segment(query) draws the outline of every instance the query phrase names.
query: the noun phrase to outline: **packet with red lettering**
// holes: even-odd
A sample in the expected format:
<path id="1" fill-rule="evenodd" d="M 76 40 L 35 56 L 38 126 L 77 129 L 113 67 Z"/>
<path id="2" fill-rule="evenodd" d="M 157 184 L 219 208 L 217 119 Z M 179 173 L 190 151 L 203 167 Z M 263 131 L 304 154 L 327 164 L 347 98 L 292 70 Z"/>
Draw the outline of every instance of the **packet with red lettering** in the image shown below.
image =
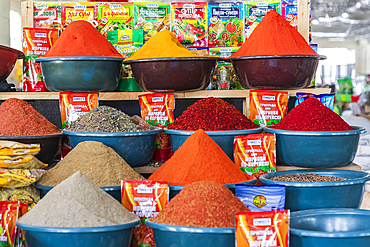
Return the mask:
<path id="1" fill-rule="evenodd" d="M 271 133 L 266 133 L 262 134 L 252 134 L 245 136 L 236 136 L 234 139 L 234 160 L 236 165 L 243 171 L 247 174 L 256 177 L 257 179 L 263 174 L 276 171 L 276 141 L 275 134 Z"/>
<path id="2" fill-rule="evenodd" d="M 32 92 L 46 92 L 48 91 L 44 82 L 40 64 L 35 62 L 35 59 L 43 56 L 51 47 L 56 41 L 58 37 L 58 29 L 30 28 L 23 28 L 23 45 L 25 56 L 23 68 L 23 91 Z"/>
<path id="3" fill-rule="evenodd" d="M 61 3 L 62 7 L 61 8 L 61 14 L 62 30 L 66 30 L 65 29 L 72 21 L 79 20 L 84 20 L 89 22 L 96 28 L 98 27 L 98 23 L 95 19 L 95 3 L 80 2 L 72 3 L 74 2 L 70 2 L 66 3 Z"/>
<path id="4" fill-rule="evenodd" d="M 236 227 L 236 247 L 289 247 L 289 226 L 290 210 L 278 210 L 276 211 L 248 212 L 240 212 L 236 213 L 236 219 L 235 223 Z"/>
<path id="5" fill-rule="evenodd" d="M 19 217 L 19 215 L 20 203 L 18 202 L 0 201 L 0 220 L 1 224 L 0 233 L 0 247 L 11 247 L 16 246 L 16 241 L 18 240 L 17 236 L 19 236 L 16 225 L 16 222 Z"/>
<path id="6" fill-rule="evenodd" d="M 134 235 L 133 246 L 138 246 L 153 247 L 155 246 L 152 228 L 145 225 L 145 219 L 157 216 L 162 209 L 169 201 L 169 183 L 164 181 L 134 180 L 124 180 L 121 182 L 122 194 L 122 204 L 127 210 L 136 214 L 141 218 L 140 226 L 134 228 Z"/>
<path id="7" fill-rule="evenodd" d="M 34 15 L 33 17 L 34 21 L 34 27 L 37 28 L 41 28 L 56 29 L 61 30 L 61 8 L 60 3 L 56 2 L 34 2 L 34 7 L 33 11 Z"/>
<path id="8" fill-rule="evenodd" d="M 259 125 L 263 127 L 266 126 L 272 126 L 277 124 L 287 114 L 287 110 L 289 98 L 289 92 L 275 91 L 254 90 L 250 90 L 250 120 Z"/>

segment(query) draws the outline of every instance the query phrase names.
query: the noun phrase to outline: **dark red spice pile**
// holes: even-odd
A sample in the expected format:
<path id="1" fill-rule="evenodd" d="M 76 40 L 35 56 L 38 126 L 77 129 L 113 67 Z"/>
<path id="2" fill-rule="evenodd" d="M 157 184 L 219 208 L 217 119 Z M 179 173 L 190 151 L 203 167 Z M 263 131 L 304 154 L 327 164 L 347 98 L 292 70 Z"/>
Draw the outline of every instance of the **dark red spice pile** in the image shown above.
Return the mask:
<path id="1" fill-rule="evenodd" d="M 203 129 L 205 131 L 237 130 L 242 130 L 247 129 L 258 128 L 259 126 L 254 123 L 250 120 L 232 105 L 224 101 L 224 100 L 212 97 L 201 99 L 196 102 L 187 108 L 180 117 L 176 118 L 176 120 L 171 124 L 167 125 L 167 129 L 183 130 L 194 131 L 199 129 Z"/>
<path id="2" fill-rule="evenodd" d="M 197 227 L 234 227 L 235 212 L 251 211 L 226 187 L 213 181 L 200 181 L 186 185 L 164 208 L 157 217 L 151 219 L 151 221 L 164 224 Z"/>
<path id="3" fill-rule="evenodd" d="M 50 122 L 43 116 L 39 113 L 30 105 L 26 102 L 22 100 L 15 98 L 10 98 L 2 103 L 0 106 L 0 136 L 27 136 L 38 135 L 59 134 L 62 132 L 56 126 Z"/>
<path id="4" fill-rule="evenodd" d="M 289 130 L 300 131 L 342 131 L 353 130 L 353 128 L 346 123 L 342 118 L 320 102 L 318 99 L 313 98 L 309 98 L 292 109 L 275 127 L 277 129 Z"/>

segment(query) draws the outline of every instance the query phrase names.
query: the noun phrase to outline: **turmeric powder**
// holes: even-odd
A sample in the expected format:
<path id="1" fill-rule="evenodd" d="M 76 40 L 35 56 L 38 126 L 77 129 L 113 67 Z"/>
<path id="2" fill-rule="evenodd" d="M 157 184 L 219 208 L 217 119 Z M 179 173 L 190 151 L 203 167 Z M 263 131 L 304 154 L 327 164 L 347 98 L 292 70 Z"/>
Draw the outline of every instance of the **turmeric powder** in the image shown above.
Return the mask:
<path id="1" fill-rule="evenodd" d="M 153 36 L 137 51 L 133 55 L 125 60 L 139 59 L 156 58 L 179 57 L 200 57 L 194 53 L 195 52 L 190 51 L 181 44 L 173 33 L 167 30 L 162 31 L 158 32 Z"/>

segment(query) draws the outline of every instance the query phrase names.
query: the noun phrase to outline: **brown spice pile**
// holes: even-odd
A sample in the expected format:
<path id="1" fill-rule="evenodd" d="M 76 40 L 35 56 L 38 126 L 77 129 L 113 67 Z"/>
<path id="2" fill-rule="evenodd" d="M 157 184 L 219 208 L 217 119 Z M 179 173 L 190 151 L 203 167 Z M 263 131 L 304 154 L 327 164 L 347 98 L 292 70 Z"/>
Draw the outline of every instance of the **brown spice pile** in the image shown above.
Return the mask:
<path id="1" fill-rule="evenodd" d="M 276 181 L 296 182 L 322 182 L 341 181 L 348 180 L 350 179 L 339 177 L 329 176 L 314 174 L 286 174 L 284 175 L 276 176 L 269 179 Z"/>
<path id="2" fill-rule="evenodd" d="M 151 221 L 164 224 L 197 227 L 234 227 L 235 212 L 251 211 L 226 187 L 213 181 L 201 181 L 186 185 L 164 208 L 157 217 L 151 219 Z"/>
<path id="3" fill-rule="evenodd" d="M 127 164 L 124 159 L 111 148 L 99 142 L 91 141 L 87 141 L 78 144 L 72 151 L 68 153 L 64 159 L 59 162 L 56 166 L 46 172 L 41 178 L 38 183 L 42 185 L 51 186 L 55 186 L 57 185 L 78 171 L 79 171 L 95 182 L 99 187 L 110 186 L 117 186 L 121 184 L 121 180 L 141 180 L 144 178 Z"/>
<path id="4" fill-rule="evenodd" d="M 55 125 L 50 122 L 43 116 L 39 113 L 30 105 L 26 101 L 15 98 L 10 98 L 2 103 L 0 106 L 0 136 L 25 136 L 42 135 L 57 134 L 61 134 L 61 131 Z"/>

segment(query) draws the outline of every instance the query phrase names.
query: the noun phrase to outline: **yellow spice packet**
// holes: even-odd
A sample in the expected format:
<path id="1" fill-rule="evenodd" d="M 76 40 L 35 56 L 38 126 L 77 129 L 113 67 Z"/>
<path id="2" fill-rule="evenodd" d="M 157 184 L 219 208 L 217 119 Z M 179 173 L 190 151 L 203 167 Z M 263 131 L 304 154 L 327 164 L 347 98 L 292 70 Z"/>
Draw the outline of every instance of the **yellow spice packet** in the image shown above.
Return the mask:
<path id="1" fill-rule="evenodd" d="M 39 153 L 41 149 L 39 144 L 25 144 L 17 142 L 11 141 L 0 141 L 0 155 L 27 155 L 25 154 L 35 155 Z"/>

